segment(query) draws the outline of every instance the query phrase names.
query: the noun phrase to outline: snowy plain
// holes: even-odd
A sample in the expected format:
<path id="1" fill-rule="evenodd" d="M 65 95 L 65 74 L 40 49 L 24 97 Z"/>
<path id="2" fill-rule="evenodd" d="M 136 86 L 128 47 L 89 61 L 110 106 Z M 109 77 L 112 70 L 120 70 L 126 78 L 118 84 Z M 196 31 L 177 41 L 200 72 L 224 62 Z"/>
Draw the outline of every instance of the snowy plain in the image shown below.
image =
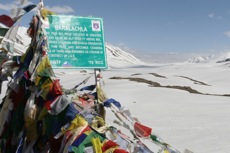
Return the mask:
<path id="1" fill-rule="evenodd" d="M 104 85 L 102 86 L 108 98 L 113 98 L 120 102 L 122 106 L 129 109 L 132 115 L 138 118 L 141 123 L 152 128 L 153 132 L 155 133 L 174 148 L 182 152 L 187 149 L 195 153 L 229 153 L 230 147 L 230 126 L 229 122 L 230 118 L 229 112 L 230 108 L 230 82 L 228 81 L 230 77 L 230 67 L 225 63 L 202 63 L 198 64 L 190 63 L 176 63 L 172 64 L 162 64 L 140 65 L 116 68 L 110 68 L 102 71 Z M 55 70 L 57 75 L 60 79 L 62 85 L 66 88 L 72 88 L 73 86 L 94 72 L 88 69 L 85 73 L 82 73 L 78 70 Z M 137 78 L 142 78 L 160 83 L 163 86 L 188 86 L 204 94 L 199 94 L 189 93 L 188 91 L 171 88 L 159 87 L 152 87 L 147 84 L 128 80 L 129 79 L 120 79 L 122 80 L 111 79 L 111 77 L 122 77 L 126 78 L 130 77 Z M 110 117 L 111 113 L 107 112 L 106 116 L 108 125 L 111 122 Z M 205 83 L 205 85 L 198 83 L 200 82 Z M 212 95 L 204 95 L 206 94 L 214 94 Z"/>

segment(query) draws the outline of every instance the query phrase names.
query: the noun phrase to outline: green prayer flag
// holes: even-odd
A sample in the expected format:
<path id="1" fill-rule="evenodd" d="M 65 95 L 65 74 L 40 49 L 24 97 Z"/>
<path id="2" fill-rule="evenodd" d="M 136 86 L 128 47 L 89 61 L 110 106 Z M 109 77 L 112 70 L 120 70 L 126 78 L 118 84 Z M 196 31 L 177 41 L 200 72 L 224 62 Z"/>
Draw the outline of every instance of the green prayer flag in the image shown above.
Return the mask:
<path id="1" fill-rule="evenodd" d="M 72 150 L 74 153 L 84 152 L 84 150 L 86 147 L 93 146 L 92 143 L 92 138 L 99 138 L 101 142 L 106 138 L 103 137 L 99 134 L 94 131 L 92 131 L 84 140 L 79 146 L 80 147 L 73 147 Z"/>
<path id="2" fill-rule="evenodd" d="M 0 37 L 4 37 L 5 35 L 9 29 L 5 28 L 0 28 Z"/>

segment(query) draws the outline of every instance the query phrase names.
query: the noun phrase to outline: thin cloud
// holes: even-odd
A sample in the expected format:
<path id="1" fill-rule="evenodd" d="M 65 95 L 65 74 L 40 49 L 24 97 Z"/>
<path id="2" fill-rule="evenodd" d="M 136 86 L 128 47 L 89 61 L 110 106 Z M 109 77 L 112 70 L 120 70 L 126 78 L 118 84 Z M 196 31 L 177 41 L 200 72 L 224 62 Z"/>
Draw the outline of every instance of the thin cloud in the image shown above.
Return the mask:
<path id="1" fill-rule="evenodd" d="M 66 14 L 70 13 L 75 12 L 74 9 L 69 6 L 54 6 L 52 7 L 46 6 L 48 9 L 56 13 L 62 13 Z"/>
<path id="2" fill-rule="evenodd" d="M 4 4 L 0 3 L 0 10 L 9 11 L 10 11 L 14 8 L 18 6 L 17 5 L 16 3 L 7 4 Z"/>
<path id="3" fill-rule="evenodd" d="M 221 20 L 224 18 L 221 16 L 217 16 L 216 19 Z"/>
<path id="4" fill-rule="evenodd" d="M 59 13 L 67 14 L 70 13 L 75 12 L 74 9 L 69 6 L 52 6 L 54 7 L 45 6 L 49 9 L 54 12 Z M 0 3 L 0 10 L 9 11 L 10 11 L 14 8 L 16 8 L 20 6 L 21 0 L 16 0 L 11 3 Z M 28 1 L 26 0 L 25 1 L 27 5 L 30 4 L 32 3 L 28 0 Z"/>
<path id="5" fill-rule="evenodd" d="M 22 0 L 16 0 L 11 3 L 5 3 L 7 4 L 0 3 L 0 10 L 9 11 L 10 11 L 14 8 L 20 7 L 21 1 Z M 25 5 L 32 4 L 32 2 L 25 0 L 24 0 L 25 4 Z"/>
<path id="6" fill-rule="evenodd" d="M 16 0 L 12 3 L 19 5 L 21 0 Z"/>
<path id="7" fill-rule="evenodd" d="M 210 18 L 212 18 L 218 20 L 224 20 L 224 18 L 223 17 L 219 15 L 219 16 L 213 13 L 209 13 L 208 16 Z"/>
<path id="8" fill-rule="evenodd" d="M 209 18 L 213 18 L 214 17 L 214 13 L 209 13 L 208 16 Z"/>
<path id="9" fill-rule="evenodd" d="M 224 35 L 230 38 L 230 30 L 225 32 L 224 31 Z"/>

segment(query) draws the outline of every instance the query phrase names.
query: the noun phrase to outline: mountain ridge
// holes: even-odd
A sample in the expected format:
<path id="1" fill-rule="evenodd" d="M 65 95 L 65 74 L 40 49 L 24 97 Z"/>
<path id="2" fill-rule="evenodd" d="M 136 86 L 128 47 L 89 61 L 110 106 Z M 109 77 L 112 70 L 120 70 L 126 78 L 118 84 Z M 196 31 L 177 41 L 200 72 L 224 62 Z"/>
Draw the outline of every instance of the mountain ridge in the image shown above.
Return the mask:
<path id="1" fill-rule="evenodd" d="M 106 52 L 107 58 L 107 62 L 109 67 L 123 67 L 137 65 L 144 64 L 144 63 L 133 55 L 127 52 L 120 48 L 109 43 L 105 43 Z M 29 45 L 31 40 L 27 34 L 27 28 L 25 27 L 19 27 L 18 31 L 14 45 L 15 49 L 15 55 L 21 55 L 25 53 Z"/>
<path id="2" fill-rule="evenodd" d="M 181 54 L 171 54 L 163 53 L 159 54 L 155 53 L 145 53 L 141 52 L 141 53 L 135 50 L 125 48 L 124 46 L 122 47 L 116 46 L 106 42 L 105 45 L 106 50 L 107 62 L 109 68 L 115 68 L 133 66 L 150 64 L 157 63 L 210 63 L 220 63 L 229 62 L 230 60 L 230 52 L 228 52 L 217 55 L 212 54 L 207 56 L 201 55 L 194 56 L 194 55 L 187 53 L 185 56 L 185 53 Z M 14 43 L 15 51 L 14 55 L 20 55 L 24 54 L 29 45 L 31 40 L 27 34 L 27 28 L 22 26 L 18 28 L 18 32 L 16 36 L 16 43 Z"/>

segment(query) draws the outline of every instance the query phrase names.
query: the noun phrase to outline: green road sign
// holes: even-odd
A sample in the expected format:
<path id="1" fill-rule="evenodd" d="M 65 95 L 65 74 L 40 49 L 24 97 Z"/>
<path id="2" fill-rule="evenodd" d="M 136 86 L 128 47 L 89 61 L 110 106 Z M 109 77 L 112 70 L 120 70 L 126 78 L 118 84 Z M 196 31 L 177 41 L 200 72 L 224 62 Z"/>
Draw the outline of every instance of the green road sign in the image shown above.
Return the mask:
<path id="1" fill-rule="evenodd" d="M 51 63 L 53 68 L 88 68 L 103 69 L 107 68 L 106 54 L 104 40 L 103 27 L 103 23 L 102 19 L 98 18 L 88 17 L 64 16 L 54 15 L 50 15 L 52 16 L 48 16 L 49 21 L 49 25 L 46 29 L 48 37 L 49 47 L 50 51 L 48 53 Z"/>

